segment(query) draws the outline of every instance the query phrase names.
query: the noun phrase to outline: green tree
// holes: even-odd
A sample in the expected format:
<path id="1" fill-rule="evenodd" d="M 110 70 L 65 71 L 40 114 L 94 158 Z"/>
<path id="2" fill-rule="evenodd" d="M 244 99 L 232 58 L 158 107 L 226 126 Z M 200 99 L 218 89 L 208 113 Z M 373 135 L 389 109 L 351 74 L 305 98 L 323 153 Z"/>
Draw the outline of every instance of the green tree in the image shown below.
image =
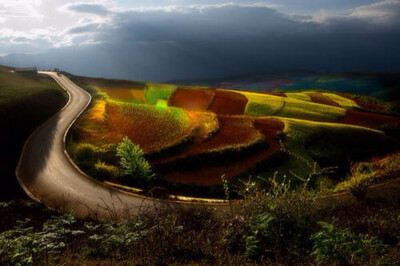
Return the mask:
<path id="1" fill-rule="evenodd" d="M 137 180 L 146 184 L 153 180 L 155 177 L 148 162 L 144 157 L 144 153 L 140 147 L 132 142 L 128 137 L 124 137 L 117 147 L 117 154 L 120 158 L 120 164 L 124 171 L 125 175 L 133 177 Z"/>

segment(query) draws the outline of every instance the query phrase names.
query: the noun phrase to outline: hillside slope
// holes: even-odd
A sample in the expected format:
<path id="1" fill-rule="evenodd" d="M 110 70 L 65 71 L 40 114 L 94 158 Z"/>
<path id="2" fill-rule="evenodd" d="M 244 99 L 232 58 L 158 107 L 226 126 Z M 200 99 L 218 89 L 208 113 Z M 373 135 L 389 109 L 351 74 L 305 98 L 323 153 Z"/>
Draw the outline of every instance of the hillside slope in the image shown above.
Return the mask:
<path id="1" fill-rule="evenodd" d="M 22 147 L 24 143 L 30 134 L 34 130 L 55 113 L 64 106 L 67 100 L 67 96 L 55 81 L 45 76 L 40 75 L 32 76 L 27 76 L 20 74 L 11 72 L 10 68 L 0 67 L 0 123 L 1 127 L 0 134 L 0 171 L 1 175 L 0 182 L 0 198 L 13 198 L 16 194 L 23 195 L 14 173 Z"/>

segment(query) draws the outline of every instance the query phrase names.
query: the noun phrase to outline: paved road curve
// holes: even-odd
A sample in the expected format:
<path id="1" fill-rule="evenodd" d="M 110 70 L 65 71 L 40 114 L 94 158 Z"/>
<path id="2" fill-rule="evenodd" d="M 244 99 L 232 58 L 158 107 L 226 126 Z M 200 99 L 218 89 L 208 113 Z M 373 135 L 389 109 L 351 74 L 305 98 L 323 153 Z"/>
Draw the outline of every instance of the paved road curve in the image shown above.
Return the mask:
<path id="1" fill-rule="evenodd" d="M 205 205 L 201 204 L 169 202 L 146 198 L 142 196 L 130 194 L 104 185 L 81 172 L 70 160 L 66 152 L 64 143 L 66 134 L 71 126 L 91 101 L 91 96 L 64 76 L 59 76 L 53 72 L 40 72 L 54 78 L 70 95 L 69 101 L 64 108 L 35 131 L 25 143 L 16 172 L 17 178 L 23 188 L 30 197 L 43 203 L 48 207 L 60 210 L 73 212 L 80 216 L 99 216 L 105 218 L 113 218 L 136 214 L 140 211 L 149 210 L 155 210 L 168 206 L 184 208 L 211 208 L 218 211 L 227 209 L 227 205 L 209 204 Z"/>

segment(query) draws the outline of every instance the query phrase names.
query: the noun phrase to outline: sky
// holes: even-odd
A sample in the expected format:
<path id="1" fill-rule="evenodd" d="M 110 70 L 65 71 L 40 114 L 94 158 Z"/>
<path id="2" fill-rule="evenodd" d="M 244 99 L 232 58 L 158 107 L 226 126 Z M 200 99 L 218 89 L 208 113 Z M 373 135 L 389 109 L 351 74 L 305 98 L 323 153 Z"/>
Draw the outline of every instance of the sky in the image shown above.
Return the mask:
<path id="1" fill-rule="evenodd" d="M 182 79 L 196 79 L 220 77 L 251 73 L 281 72 L 293 69 L 321 71 L 400 71 L 400 0 L 272 0 L 268 1 L 190 0 L 96 0 L 0 0 L 0 64 L 27 66 L 35 65 L 41 68 L 59 68 L 77 74 L 84 75 L 159 81 Z"/>

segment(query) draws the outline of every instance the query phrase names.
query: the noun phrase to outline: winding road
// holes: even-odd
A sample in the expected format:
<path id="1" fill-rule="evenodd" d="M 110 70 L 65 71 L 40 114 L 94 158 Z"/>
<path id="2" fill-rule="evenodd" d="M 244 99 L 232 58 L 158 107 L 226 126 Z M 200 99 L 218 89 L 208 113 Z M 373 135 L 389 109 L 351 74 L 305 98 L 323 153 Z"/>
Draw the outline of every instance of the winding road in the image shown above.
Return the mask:
<path id="1" fill-rule="evenodd" d="M 162 208 L 208 208 L 219 212 L 226 212 L 229 207 L 225 204 L 209 204 L 171 201 L 155 199 L 129 193 L 106 185 L 84 174 L 70 159 L 65 149 L 65 139 L 69 129 L 90 103 L 91 97 L 88 93 L 79 87 L 66 77 L 53 72 L 39 72 L 53 78 L 69 95 L 69 101 L 63 109 L 42 125 L 29 137 L 24 146 L 16 172 L 17 179 L 24 190 L 31 198 L 44 204 L 50 208 L 75 214 L 82 217 L 89 216 L 103 218 L 125 218 L 143 211 L 156 211 Z"/>

